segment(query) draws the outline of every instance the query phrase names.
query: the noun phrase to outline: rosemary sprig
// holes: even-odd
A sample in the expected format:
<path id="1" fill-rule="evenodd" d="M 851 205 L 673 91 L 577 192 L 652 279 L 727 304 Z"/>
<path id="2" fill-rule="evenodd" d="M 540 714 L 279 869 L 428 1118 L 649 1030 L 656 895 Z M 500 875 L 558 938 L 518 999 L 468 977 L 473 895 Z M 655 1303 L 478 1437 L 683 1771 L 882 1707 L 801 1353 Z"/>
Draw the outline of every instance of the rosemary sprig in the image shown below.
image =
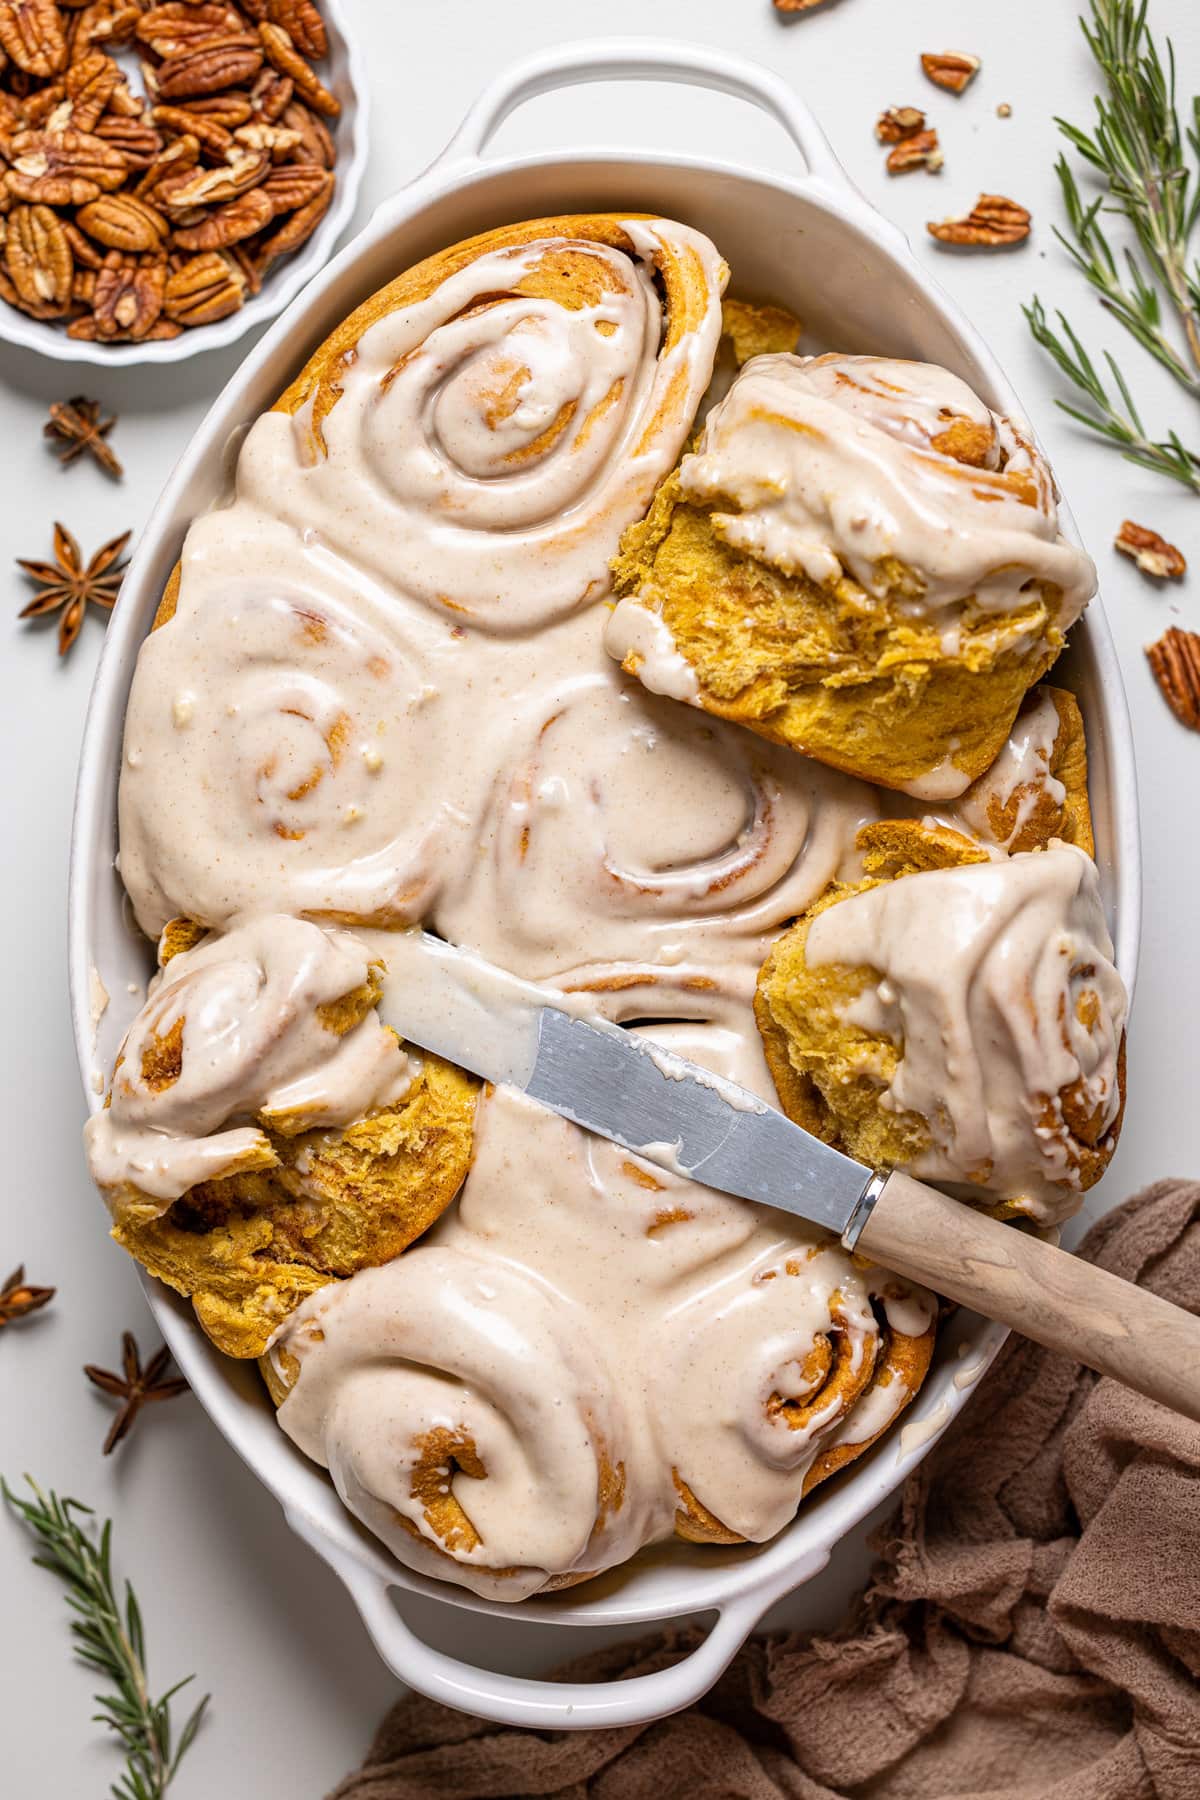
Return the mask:
<path id="1" fill-rule="evenodd" d="M 27 1476 L 34 1500 L 20 1499 L 0 1478 L 0 1493 L 38 1540 L 39 1550 L 32 1561 L 59 1577 L 67 1589 L 67 1602 L 77 1616 L 70 1626 L 78 1658 L 113 1684 L 113 1691 L 94 1696 L 100 1710 L 93 1717 L 119 1735 L 127 1757 L 126 1769 L 109 1790 L 113 1800 L 162 1800 L 196 1734 L 209 1700 L 207 1694 L 192 1712 L 175 1741 L 169 1701 L 195 1677 L 189 1676 L 155 1700 L 151 1698 L 146 1671 L 144 1632 L 140 1609 L 131 1585 L 126 1581 L 123 1608 L 117 1600 L 111 1566 L 111 1520 L 103 1522 L 97 1542 L 78 1519 L 92 1517 L 92 1509 L 73 1499 L 45 1493 Z"/>
<path id="2" fill-rule="evenodd" d="M 1094 200 L 1086 200 L 1065 154 L 1056 165 L 1069 229 L 1055 234 L 1108 311 L 1192 398 L 1200 399 L 1200 262 L 1192 253 L 1192 234 L 1200 214 L 1200 178 L 1189 163 L 1188 144 L 1200 159 L 1200 97 L 1192 102 L 1193 124 L 1183 133 L 1176 104 L 1174 51 L 1168 39 L 1163 57 L 1147 25 L 1147 0 L 1090 0 L 1090 15 L 1079 22 L 1102 79 L 1091 132 L 1060 118 L 1056 121 L 1065 138 L 1104 183 Z M 1105 355 L 1117 393 L 1114 398 L 1061 312 L 1062 338 L 1050 328 L 1038 297 L 1024 310 L 1034 336 L 1084 397 L 1088 408 L 1057 401 L 1070 416 L 1120 447 L 1130 461 L 1179 481 L 1200 494 L 1200 459 L 1172 430 L 1164 440 L 1148 437 L 1116 361 Z M 1124 219 L 1135 241 L 1117 257 L 1100 222 L 1106 213 Z"/>
<path id="3" fill-rule="evenodd" d="M 1036 341 L 1048 352 L 1074 385 L 1086 395 L 1095 410 L 1089 413 L 1061 399 L 1055 402 L 1064 412 L 1098 435 L 1118 445 L 1131 462 L 1178 481 L 1200 495 L 1200 453 L 1188 449 L 1173 430 L 1165 440 L 1152 440 L 1147 434 L 1119 366 L 1107 351 L 1104 355 L 1119 396 L 1119 403 L 1112 398 L 1093 362 L 1062 312 L 1057 315 L 1064 338 L 1057 337 L 1047 320 L 1041 301 L 1035 297 L 1031 305 L 1023 309 Z"/>

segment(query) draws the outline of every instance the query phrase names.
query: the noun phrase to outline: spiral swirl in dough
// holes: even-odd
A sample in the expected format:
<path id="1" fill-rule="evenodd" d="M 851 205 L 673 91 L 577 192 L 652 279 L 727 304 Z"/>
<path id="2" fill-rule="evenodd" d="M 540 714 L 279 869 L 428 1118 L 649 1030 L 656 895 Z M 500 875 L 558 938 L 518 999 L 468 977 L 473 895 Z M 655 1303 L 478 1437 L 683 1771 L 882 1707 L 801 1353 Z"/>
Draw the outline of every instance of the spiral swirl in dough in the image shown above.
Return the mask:
<path id="1" fill-rule="evenodd" d="M 718 982 L 749 994 L 772 930 L 801 911 L 836 875 L 862 820 L 874 813 L 870 796 L 860 784 L 732 727 L 649 694 L 634 683 L 599 667 L 517 699 L 489 756 L 498 771 L 482 823 L 480 852 L 447 883 L 436 912 L 439 930 L 529 977 L 567 976 L 565 987 L 646 988 L 644 1014 L 693 1015 Z"/>
<path id="2" fill-rule="evenodd" d="M 678 454 L 710 376 L 720 332 L 720 297 L 727 272 L 707 238 L 671 220 L 581 216 L 546 220 L 483 235 L 421 265 L 375 296 L 335 334 L 281 405 L 253 427 L 238 462 L 239 499 L 302 528 L 449 619 L 492 631 L 526 631 L 547 624 L 608 591 L 608 564 L 626 524 L 641 514 Z"/>
<path id="3" fill-rule="evenodd" d="M 285 916 L 265 916 L 173 957 L 126 1036 L 117 1060 L 109 1102 L 84 1128 L 92 1176 L 116 1203 L 127 1198 L 142 1212 L 161 1212 L 194 1185 L 239 1171 L 268 1168 L 279 1160 L 253 1118 L 284 1134 L 347 1123 L 402 1097 L 413 1078 L 409 1057 L 373 1009 L 380 990 L 367 951 L 352 935 Z"/>
<path id="4" fill-rule="evenodd" d="M 679 1503 L 675 1529 L 697 1541 L 763 1541 L 786 1525 L 808 1488 L 887 1427 L 916 1392 L 929 1364 L 935 1314 L 931 1298 L 878 1272 L 858 1268 L 838 1245 L 781 1237 L 751 1259 L 720 1268 L 667 1311 L 649 1354 L 659 1372 L 654 1388 L 660 1441 L 671 1465 Z M 883 1297 L 883 1282 L 894 1287 L 894 1298 Z M 872 1304 L 880 1292 L 879 1317 Z"/>
<path id="5" fill-rule="evenodd" d="M 281 527 L 223 512 L 198 522 L 188 537 L 178 609 L 143 645 L 129 704 L 120 797 L 121 870 L 143 928 L 156 937 L 170 917 L 184 914 L 214 928 L 254 911 L 306 913 L 344 922 L 408 923 L 426 911 L 465 820 L 449 779 L 435 796 L 420 771 L 452 765 L 439 663 L 450 649 L 335 560 L 303 547 Z"/>
<path id="6" fill-rule="evenodd" d="M 482 1594 L 514 1600 L 627 1558 L 641 1543 L 644 1525 L 636 1499 L 625 1491 L 629 1428 L 600 1334 L 550 1287 L 500 1259 L 427 1243 L 398 1260 L 313 1296 L 279 1334 L 270 1353 L 276 1385 L 291 1392 L 280 1410 L 280 1424 L 310 1457 L 328 1467 L 343 1501 L 408 1565 L 431 1575 L 450 1576 Z"/>

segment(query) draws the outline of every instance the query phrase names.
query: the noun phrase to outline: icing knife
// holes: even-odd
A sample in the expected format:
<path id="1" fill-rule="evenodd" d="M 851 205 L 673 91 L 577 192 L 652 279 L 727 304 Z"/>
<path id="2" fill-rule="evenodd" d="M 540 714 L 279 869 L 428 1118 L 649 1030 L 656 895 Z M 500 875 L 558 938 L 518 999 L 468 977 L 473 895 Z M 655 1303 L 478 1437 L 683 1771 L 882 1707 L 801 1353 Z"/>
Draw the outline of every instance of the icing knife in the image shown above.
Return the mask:
<path id="1" fill-rule="evenodd" d="M 807 1220 L 837 1237 L 845 1247 L 1125 1384 L 1200 1422 L 1200 1317 L 898 1171 L 886 1174 L 870 1169 L 812 1135 L 761 1098 L 644 1037 L 582 1010 L 588 999 L 516 978 L 474 954 L 418 930 L 389 936 L 380 1017 L 403 1037 L 498 1085 L 508 1083 L 552 1111 L 676 1175 Z"/>

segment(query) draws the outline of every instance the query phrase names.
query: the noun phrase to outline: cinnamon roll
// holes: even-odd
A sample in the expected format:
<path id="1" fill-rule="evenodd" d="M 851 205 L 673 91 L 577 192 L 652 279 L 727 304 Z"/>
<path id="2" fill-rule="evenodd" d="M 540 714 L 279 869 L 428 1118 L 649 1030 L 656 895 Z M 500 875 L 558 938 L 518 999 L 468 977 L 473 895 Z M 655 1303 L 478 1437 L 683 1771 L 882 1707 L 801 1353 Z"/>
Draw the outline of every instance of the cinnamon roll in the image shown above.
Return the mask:
<path id="1" fill-rule="evenodd" d="M 277 1333 L 263 1367 L 284 1430 L 331 1473 L 344 1501 L 407 1565 L 504 1600 L 580 1581 L 669 1536 L 763 1539 L 783 1525 L 815 1482 L 861 1452 L 905 1406 L 928 1367 L 936 1302 L 922 1290 L 862 1264 L 820 1233 L 670 1174 L 500 1088 L 481 1100 L 473 1165 L 456 1207 L 401 1260 L 307 1299 Z M 651 1028 L 650 1035 L 766 1092 L 767 1072 L 735 1032 L 683 1025 Z"/>
<path id="2" fill-rule="evenodd" d="M 396 1255 L 437 1217 L 458 1190 L 469 1162 L 475 1084 L 455 1068 L 405 1049 L 378 1018 L 379 966 L 355 937 L 289 917 L 265 917 L 172 954 L 120 1049 L 106 1107 L 87 1123 L 85 1139 L 91 1173 L 110 1204 L 114 1237 L 150 1271 L 193 1300 L 199 1320 L 219 1347 L 237 1356 L 256 1356 L 290 1307 L 327 1280 Z"/>
<path id="3" fill-rule="evenodd" d="M 1046 849 L 1004 856 L 949 829 L 896 821 L 861 833 L 869 874 L 861 883 L 833 886 L 776 945 L 761 971 L 756 1006 L 764 1047 L 785 1110 L 802 1125 L 876 1168 L 900 1168 L 977 1196 L 1001 1215 L 1024 1214 L 1046 1224 L 1070 1215 L 1107 1165 L 1117 1141 L 1123 1107 L 1126 994 L 1115 967 L 1093 862 L 1079 847 L 1055 841 Z"/>
<path id="4" fill-rule="evenodd" d="M 613 570 L 620 601 L 605 631 L 609 652 L 648 685 L 873 782 L 933 800 L 957 797 L 989 766 L 1005 741 L 1025 691 L 1050 667 L 1095 584 L 1091 561 L 1059 534 L 1052 476 L 1023 425 L 992 413 L 959 378 L 930 365 L 836 354 L 809 358 L 773 354 L 748 362 L 643 521 L 629 528 Z"/>

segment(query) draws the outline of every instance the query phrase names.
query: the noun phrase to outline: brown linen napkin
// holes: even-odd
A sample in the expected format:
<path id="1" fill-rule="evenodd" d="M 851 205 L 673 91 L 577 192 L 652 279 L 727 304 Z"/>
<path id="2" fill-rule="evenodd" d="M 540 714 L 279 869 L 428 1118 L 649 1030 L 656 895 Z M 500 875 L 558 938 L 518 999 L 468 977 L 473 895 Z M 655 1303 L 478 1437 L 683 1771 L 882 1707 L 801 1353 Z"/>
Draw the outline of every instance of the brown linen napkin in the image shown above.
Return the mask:
<path id="1" fill-rule="evenodd" d="M 1200 1793 L 1200 1426 L 1029 1343 L 1012 1339 L 956 1424 L 904 1486 L 899 1513 L 874 1542 L 883 1559 L 845 1632 L 835 1637 L 774 1636 L 751 1639 L 711 1694 L 686 1712 L 646 1726 L 584 1733 L 542 1733 L 494 1726 L 414 1696 L 399 1701 L 382 1723 L 365 1764 L 329 1800 L 556 1800 L 1043 1800 L 1196 1800 Z M 1192 1310 L 1200 1310 L 1200 1184 L 1163 1181 L 1101 1219 L 1081 1245 L 1082 1255 Z M 638 1675 L 677 1659 L 695 1638 L 667 1633 L 589 1655 L 558 1672 L 576 1680 Z"/>

